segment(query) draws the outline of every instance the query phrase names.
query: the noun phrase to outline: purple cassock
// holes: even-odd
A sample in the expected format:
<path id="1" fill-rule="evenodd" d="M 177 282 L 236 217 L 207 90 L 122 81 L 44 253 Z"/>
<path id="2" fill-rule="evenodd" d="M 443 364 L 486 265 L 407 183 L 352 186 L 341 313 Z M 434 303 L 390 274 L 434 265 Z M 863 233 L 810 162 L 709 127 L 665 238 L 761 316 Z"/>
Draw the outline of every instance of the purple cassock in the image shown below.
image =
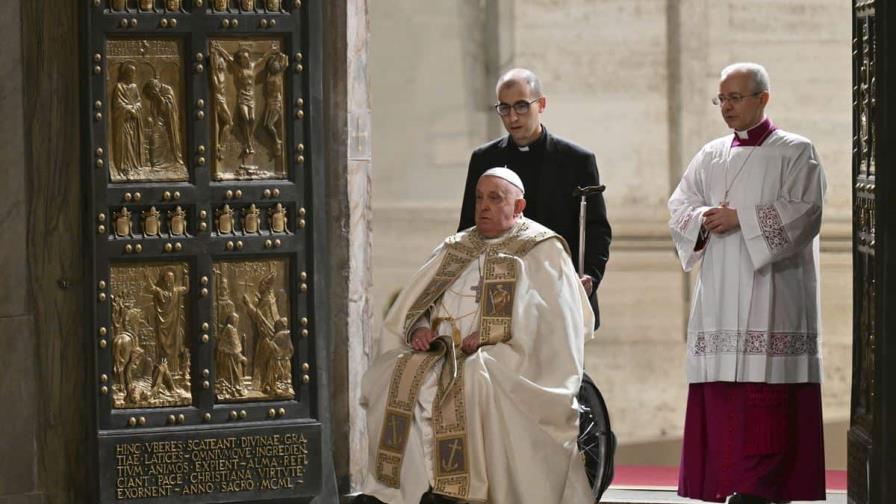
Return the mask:
<path id="1" fill-rule="evenodd" d="M 783 384 L 712 382 L 689 385 L 689 390 L 678 492 L 680 496 L 714 502 L 724 502 L 727 496 L 738 493 L 760 496 L 773 501 L 825 500 L 825 486 L 821 396 L 820 383 Z"/>

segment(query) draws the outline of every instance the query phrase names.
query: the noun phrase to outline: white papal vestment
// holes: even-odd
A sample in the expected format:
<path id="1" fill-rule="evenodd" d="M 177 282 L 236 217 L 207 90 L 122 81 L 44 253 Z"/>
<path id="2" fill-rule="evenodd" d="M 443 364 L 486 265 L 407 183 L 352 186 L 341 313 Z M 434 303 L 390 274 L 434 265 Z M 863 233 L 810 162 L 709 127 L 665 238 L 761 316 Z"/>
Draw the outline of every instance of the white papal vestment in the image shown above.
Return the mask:
<path id="1" fill-rule="evenodd" d="M 400 485 L 397 489 L 377 479 L 378 450 L 383 438 L 384 412 L 396 362 L 411 350 L 408 341 L 411 330 L 423 321 L 448 316 L 454 318 L 463 337 L 480 328 L 479 302 L 489 303 L 511 291 L 513 308 L 508 341 L 486 345 L 464 359 L 462 374 L 469 476 L 466 501 L 496 504 L 589 503 L 593 502 L 582 460 L 577 452 L 578 416 L 574 401 L 582 380 L 585 339 L 592 336 L 593 316 L 586 296 L 562 240 L 539 224 L 524 218 L 503 238 L 480 241 L 485 246 L 417 321 L 408 325 L 408 319 L 414 317 L 414 305 L 435 282 L 453 244 L 465 242 L 464 236 L 475 231 L 470 229 L 446 240 L 410 281 L 387 315 L 375 357 L 362 382 L 362 405 L 366 408 L 370 441 L 369 471 L 362 492 L 389 503 L 417 504 L 430 486 L 436 487 L 433 465 L 440 463 L 434 454 L 433 405 L 441 363 L 428 372 L 418 395 L 400 469 Z M 483 287 L 480 276 L 487 276 L 488 255 L 513 265 L 516 278 L 512 289 Z M 503 248 L 502 243 L 521 229 L 553 235 L 523 253 Z M 450 324 L 441 324 L 439 333 L 450 334 Z M 477 291 L 482 291 L 481 300 L 477 301 Z"/>

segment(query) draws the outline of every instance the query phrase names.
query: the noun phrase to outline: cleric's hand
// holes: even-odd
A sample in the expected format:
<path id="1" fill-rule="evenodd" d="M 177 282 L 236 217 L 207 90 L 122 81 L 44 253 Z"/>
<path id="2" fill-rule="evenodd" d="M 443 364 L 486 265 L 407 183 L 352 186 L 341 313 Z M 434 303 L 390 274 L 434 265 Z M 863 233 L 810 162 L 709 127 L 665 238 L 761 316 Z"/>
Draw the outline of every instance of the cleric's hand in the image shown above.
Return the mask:
<path id="1" fill-rule="evenodd" d="M 427 351 L 430 345 L 438 336 L 436 332 L 429 328 L 423 327 L 419 327 L 412 332 L 411 339 L 411 345 L 414 350 L 419 351 Z"/>
<path id="2" fill-rule="evenodd" d="M 709 231 L 716 234 L 721 234 L 738 229 L 740 226 L 736 210 L 725 206 L 719 206 L 711 209 L 705 212 L 703 218 L 703 226 Z"/>

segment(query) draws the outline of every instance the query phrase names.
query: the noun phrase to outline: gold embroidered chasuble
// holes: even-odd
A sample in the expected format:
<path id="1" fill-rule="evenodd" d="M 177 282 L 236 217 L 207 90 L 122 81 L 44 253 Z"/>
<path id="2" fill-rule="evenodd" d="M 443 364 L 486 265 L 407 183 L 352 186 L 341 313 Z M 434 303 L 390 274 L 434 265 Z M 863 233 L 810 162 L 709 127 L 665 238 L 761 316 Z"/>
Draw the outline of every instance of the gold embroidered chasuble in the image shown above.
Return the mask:
<path id="1" fill-rule="evenodd" d="M 533 310 L 524 310 L 521 301 L 539 297 L 530 284 L 533 267 L 527 263 L 526 255 L 544 241 L 556 237 L 534 263 L 552 262 L 548 270 L 564 276 L 568 306 L 560 309 L 578 316 L 559 317 L 576 326 L 571 341 L 561 329 L 561 336 L 572 343 L 565 369 L 558 370 L 565 379 L 577 383 L 581 376 L 581 343 L 587 332 L 585 319 L 591 320 L 590 308 L 574 273 L 565 244 L 556 234 L 532 221 L 522 220 L 500 240 L 485 240 L 472 230 L 455 235 L 446 240 L 435 257 L 421 271 L 426 273 L 403 293 L 388 316 L 383 338 L 391 331 L 393 347 L 379 355 L 365 378 L 365 400 L 369 388 L 386 397 L 379 411 L 369 400 L 368 413 L 371 459 L 370 476 L 364 488 L 378 487 L 382 501 L 400 502 L 406 486 L 420 484 L 403 477 L 411 470 L 405 466 L 419 464 L 414 453 L 420 449 L 431 454 L 432 473 L 425 476 L 435 493 L 473 501 L 484 500 L 484 493 L 501 487 L 485 478 L 483 430 L 477 417 L 491 409 L 481 404 L 480 379 L 470 384 L 466 378 L 482 376 L 482 357 L 494 357 L 517 345 L 525 346 L 525 352 L 544 352 L 548 348 L 531 348 Z M 479 262 L 480 275 L 478 323 L 481 348 L 469 357 L 460 350 L 461 335 L 454 331 L 441 337 L 429 352 L 411 352 L 408 343 L 410 334 L 422 318 L 434 318 L 435 307 L 445 293 L 474 261 Z M 575 421 L 569 422 L 570 398 L 578 388 L 560 380 L 556 387 L 567 387 L 567 394 L 556 397 L 558 414 L 547 416 L 561 418 L 570 436 L 560 448 L 562 476 L 580 471 L 568 470 L 570 446 L 574 449 Z M 415 409 L 427 376 L 438 372 L 431 408 L 431 436 L 415 437 Z M 515 327 L 526 327 L 527 332 L 516 341 Z M 381 385 L 368 387 L 372 380 L 374 374 Z M 502 502 L 500 497 L 491 496 L 489 502 Z M 515 318 L 523 318 L 527 324 L 517 324 Z M 502 374 L 506 370 L 496 368 L 492 374 Z M 513 425 L 496 425 L 501 431 Z M 516 375 L 513 381 L 526 378 Z M 558 484 L 561 492 L 566 484 Z"/>

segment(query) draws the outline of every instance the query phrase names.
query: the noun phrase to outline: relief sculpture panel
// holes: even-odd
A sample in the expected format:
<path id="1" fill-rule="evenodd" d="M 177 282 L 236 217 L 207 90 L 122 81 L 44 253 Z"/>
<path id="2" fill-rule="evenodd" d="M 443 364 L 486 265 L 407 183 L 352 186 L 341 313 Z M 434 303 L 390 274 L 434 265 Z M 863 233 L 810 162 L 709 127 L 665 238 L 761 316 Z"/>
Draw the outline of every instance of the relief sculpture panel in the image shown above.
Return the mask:
<path id="1" fill-rule="evenodd" d="M 209 42 L 210 70 L 210 93 L 213 103 L 214 151 L 213 176 L 215 180 L 283 179 L 287 177 L 284 148 L 284 74 L 288 66 L 288 56 L 281 51 L 282 41 L 271 39 L 236 40 L 219 39 Z"/>
<path id="2" fill-rule="evenodd" d="M 110 275 L 112 320 L 113 404 L 114 408 L 138 408 L 186 405 L 191 404 L 190 381 L 190 354 L 187 338 L 187 304 L 189 289 L 189 272 L 187 263 L 130 263 L 112 266 Z"/>
<path id="3" fill-rule="evenodd" d="M 131 39 L 127 40 L 108 40 L 106 48 L 108 62 L 106 78 L 106 93 L 110 111 L 107 122 L 107 138 L 110 154 L 110 181 L 120 182 L 187 181 L 189 175 L 184 161 L 185 143 L 184 94 L 183 61 L 180 41 L 159 39 Z"/>
<path id="4" fill-rule="evenodd" d="M 292 359 L 294 351 L 289 325 L 289 303 L 287 286 L 288 262 L 284 259 L 216 262 L 214 267 L 215 279 L 214 299 L 216 339 L 215 362 L 216 376 L 215 391 L 219 402 L 231 402 L 270 399 L 294 399 L 292 380 Z"/>

